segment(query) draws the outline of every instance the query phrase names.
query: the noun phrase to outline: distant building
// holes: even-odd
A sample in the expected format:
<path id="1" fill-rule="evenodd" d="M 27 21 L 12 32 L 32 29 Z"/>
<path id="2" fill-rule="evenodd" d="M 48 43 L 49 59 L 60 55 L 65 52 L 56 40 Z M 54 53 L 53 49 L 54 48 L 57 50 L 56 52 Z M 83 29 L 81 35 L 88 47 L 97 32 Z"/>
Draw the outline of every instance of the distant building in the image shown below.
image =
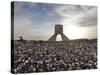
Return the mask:
<path id="1" fill-rule="evenodd" d="M 18 37 L 20 38 L 19 41 L 23 41 L 24 40 L 22 36 Z"/>
<path id="2" fill-rule="evenodd" d="M 50 37 L 48 41 L 56 41 L 56 38 L 58 34 L 60 34 L 62 38 L 62 41 L 69 41 L 68 37 L 65 36 L 63 32 L 63 25 L 59 24 L 56 24 L 55 27 L 55 33 Z"/>

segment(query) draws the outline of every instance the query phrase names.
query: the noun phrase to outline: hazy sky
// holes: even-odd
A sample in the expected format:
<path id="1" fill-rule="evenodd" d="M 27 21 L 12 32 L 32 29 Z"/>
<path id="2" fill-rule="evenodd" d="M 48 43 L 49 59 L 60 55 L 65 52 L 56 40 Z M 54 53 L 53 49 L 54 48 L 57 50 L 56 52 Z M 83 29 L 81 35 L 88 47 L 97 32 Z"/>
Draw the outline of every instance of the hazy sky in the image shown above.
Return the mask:
<path id="1" fill-rule="evenodd" d="M 19 36 L 23 36 L 25 38 L 23 39 L 32 40 L 48 40 L 54 33 L 54 28 L 55 24 L 62 24 L 63 26 L 63 30 L 65 35 L 70 39 L 89 38 L 88 39 L 96 38 L 97 36 L 97 7 L 95 6 L 91 6 L 77 5 L 61 4 L 56 4 L 40 3 L 23 2 L 14 2 L 15 5 L 14 10 L 14 38 L 17 39 L 18 39 Z"/>

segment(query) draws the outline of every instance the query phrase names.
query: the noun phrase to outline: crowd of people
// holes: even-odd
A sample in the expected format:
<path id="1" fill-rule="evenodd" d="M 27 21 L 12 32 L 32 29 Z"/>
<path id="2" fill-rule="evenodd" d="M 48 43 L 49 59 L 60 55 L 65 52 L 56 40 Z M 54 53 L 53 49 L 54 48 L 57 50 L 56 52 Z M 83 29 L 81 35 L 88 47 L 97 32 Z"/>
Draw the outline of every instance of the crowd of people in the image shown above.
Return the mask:
<path id="1" fill-rule="evenodd" d="M 12 71 L 15 73 L 24 73 L 39 72 L 43 72 L 60 71 L 77 70 L 92 69 L 96 69 L 97 67 L 97 41 L 95 40 L 88 40 L 84 41 L 85 40 L 81 41 L 76 41 L 62 42 L 64 41 L 58 42 L 54 42 L 38 41 L 14 41 L 14 47 L 12 51 L 13 59 L 13 64 Z"/>

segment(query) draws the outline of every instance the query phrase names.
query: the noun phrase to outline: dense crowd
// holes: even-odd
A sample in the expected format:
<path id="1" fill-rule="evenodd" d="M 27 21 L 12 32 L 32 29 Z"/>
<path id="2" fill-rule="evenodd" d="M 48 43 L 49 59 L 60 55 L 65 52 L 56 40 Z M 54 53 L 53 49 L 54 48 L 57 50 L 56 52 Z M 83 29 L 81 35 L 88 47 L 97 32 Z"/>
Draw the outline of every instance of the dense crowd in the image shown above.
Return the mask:
<path id="1" fill-rule="evenodd" d="M 88 40 L 84 41 L 85 40 L 81 41 L 76 41 L 62 42 L 64 41 L 60 42 L 54 42 L 38 41 L 14 41 L 14 50 L 12 50 L 13 60 L 13 64 L 12 71 L 15 73 L 25 73 L 38 72 L 42 72 L 59 71 L 75 70 L 92 69 L 96 69 L 97 67 L 97 41 L 95 40 Z"/>

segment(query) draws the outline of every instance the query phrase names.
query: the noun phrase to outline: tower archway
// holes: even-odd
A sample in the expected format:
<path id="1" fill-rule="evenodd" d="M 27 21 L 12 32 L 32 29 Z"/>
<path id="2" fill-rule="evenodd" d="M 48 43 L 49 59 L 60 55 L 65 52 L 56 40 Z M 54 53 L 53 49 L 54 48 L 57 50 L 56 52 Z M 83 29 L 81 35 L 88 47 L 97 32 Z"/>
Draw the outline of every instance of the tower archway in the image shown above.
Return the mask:
<path id="1" fill-rule="evenodd" d="M 58 34 L 56 38 L 56 41 L 62 41 L 62 38 L 60 34 Z"/>

